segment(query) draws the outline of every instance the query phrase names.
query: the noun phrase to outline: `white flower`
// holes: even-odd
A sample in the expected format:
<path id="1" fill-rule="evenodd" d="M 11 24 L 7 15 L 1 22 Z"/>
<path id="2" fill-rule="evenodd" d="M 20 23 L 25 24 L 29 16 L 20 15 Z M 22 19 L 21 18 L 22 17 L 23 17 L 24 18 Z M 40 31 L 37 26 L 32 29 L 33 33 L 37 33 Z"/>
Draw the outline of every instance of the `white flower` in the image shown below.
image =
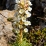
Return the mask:
<path id="1" fill-rule="evenodd" d="M 28 30 L 26 27 L 24 30 L 25 33 L 29 31 Z"/>
<path id="2" fill-rule="evenodd" d="M 23 27 L 22 25 L 18 25 L 21 30 Z"/>
<path id="3" fill-rule="evenodd" d="M 30 17 L 31 15 L 32 14 L 27 11 L 29 10 L 26 10 L 25 13 L 27 17 Z"/>
<path id="4" fill-rule="evenodd" d="M 29 21 L 25 21 L 24 24 L 26 26 L 31 25 L 31 22 Z"/>
<path id="5" fill-rule="evenodd" d="M 33 9 L 30 7 L 28 7 L 28 11 L 31 11 Z"/>
<path id="6" fill-rule="evenodd" d="M 25 0 L 20 0 L 21 4 L 24 5 L 25 4 Z"/>
<path id="7" fill-rule="evenodd" d="M 29 13 L 27 9 L 25 12 L 25 14 L 28 14 Z"/>
<path id="8" fill-rule="evenodd" d="M 33 4 L 29 1 L 27 1 L 29 5 L 31 5 Z"/>
<path id="9" fill-rule="evenodd" d="M 24 13 L 24 9 L 20 9 L 19 12 L 21 14 L 23 14 Z"/>
<path id="10" fill-rule="evenodd" d="M 22 16 L 23 15 L 19 15 L 17 16 L 18 18 L 17 17 L 18 21 L 20 21 Z"/>
<path id="11" fill-rule="evenodd" d="M 16 3 L 20 3 L 20 1 L 19 0 L 15 0 Z"/>
<path id="12" fill-rule="evenodd" d="M 25 15 L 27 16 L 27 18 L 31 16 L 31 14 Z"/>
<path id="13" fill-rule="evenodd" d="M 26 21 L 26 17 L 22 17 L 22 21 L 25 22 Z"/>

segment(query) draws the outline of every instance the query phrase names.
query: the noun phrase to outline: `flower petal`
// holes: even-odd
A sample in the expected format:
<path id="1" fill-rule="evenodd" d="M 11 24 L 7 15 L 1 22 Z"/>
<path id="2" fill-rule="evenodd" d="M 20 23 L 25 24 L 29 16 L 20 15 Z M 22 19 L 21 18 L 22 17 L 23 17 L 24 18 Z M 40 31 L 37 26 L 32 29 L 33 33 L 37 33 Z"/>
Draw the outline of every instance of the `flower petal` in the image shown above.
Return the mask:
<path id="1" fill-rule="evenodd" d="M 22 17 L 22 21 L 25 22 L 26 21 L 26 17 Z"/>
<path id="2" fill-rule="evenodd" d="M 29 31 L 28 30 L 26 27 L 24 30 L 25 33 Z"/>
<path id="3" fill-rule="evenodd" d="M 24 24 L 26 26 L 31 25 L 31 22 L 29 21 L 25 21 Z"/>
<path id="4" fill-rule="evenodd" d="M 21 9 L 19 11 L 20 14 L 24 13 L 24 11 L 25 10 Z"/>
<path id="5" fill-rule="evenodd" d="M 30 7 L 28 7 L 28 11 L 31 11 L 33 9 Z"/>
<path id="6" fill-rule="evenodd" d="M 27 1 L 29 5 L 31 5 L 33 4 L 29 1 Z"/>

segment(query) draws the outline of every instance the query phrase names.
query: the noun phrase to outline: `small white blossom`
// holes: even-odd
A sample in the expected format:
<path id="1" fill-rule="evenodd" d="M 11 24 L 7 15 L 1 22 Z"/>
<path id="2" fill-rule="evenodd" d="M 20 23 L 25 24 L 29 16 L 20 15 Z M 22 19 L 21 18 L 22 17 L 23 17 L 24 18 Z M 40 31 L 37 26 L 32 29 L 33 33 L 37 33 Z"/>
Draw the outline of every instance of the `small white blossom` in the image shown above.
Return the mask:
<path id="1" fill-rule="evenodd" d="M 27 9 L 25 12 L 25 14 L 28 14 L 29 13 Z"/>
<path id="2" fill-rule="evenodd" d="M 29 5 L 31 5 L 33 4 L 29 1 L 27 1 Z"/>
<path id="3" fill-rule="evenodd" d="M 31 11 L 33 9 L 30 7 L 28 7 L 28 11 Z"/>
<path id="4" fill-rule="evenodd" d="M 28 30 L 26 27 L 24 30 L 25 33 L 29 31 Z"/>
<path id="5" fill-rule="evenodd" d="M 28 10 L 25 11 L 27 17 L 30 17 L 31 15 L 32 14 L 28 12 Z"/>
<path id="6" fill-rule="evenodd" d="M 31 25 L 31 22 L 29 21 L 25 21 L 24 24 L 26 26 Z"/>
<path id="7" fill-rule="evenodd" d="M 19 0 L 15 0 L 16 3 L 20 3 L 20 1 Z"/>
<path id="8" fill-rule="evenodd" d="M 25 10 L 21 9 L 19 11 L 20 14 L 24 13 L 24 11 Z"/>
<path id="9" fill-rule="evenodd" d="M 21 30 L 23 27 L 22 25 L 18 25 Z"/>
<path id="10" fill-rule="evenodd" d="M 25 0 L 20 0 L 21 4 L 24 5 L 25 4 Z"/>
<path id="11" fill-rule="evenodd" d="M 18 18 L 17 17 L 18 21 L 20 21 L 22 16 L 20 15 L 17 16 Z"/>
<path id="12" fill-rule="evenodd" d="M 22 21 L 25 22 L 26 21 L 26 17 L 22 17 Z"/>
<path id="13" fill-rule="evenodd" d="M 31 16 L 31 14 L 25 15 L 27 16 L 27 18 Z"/>

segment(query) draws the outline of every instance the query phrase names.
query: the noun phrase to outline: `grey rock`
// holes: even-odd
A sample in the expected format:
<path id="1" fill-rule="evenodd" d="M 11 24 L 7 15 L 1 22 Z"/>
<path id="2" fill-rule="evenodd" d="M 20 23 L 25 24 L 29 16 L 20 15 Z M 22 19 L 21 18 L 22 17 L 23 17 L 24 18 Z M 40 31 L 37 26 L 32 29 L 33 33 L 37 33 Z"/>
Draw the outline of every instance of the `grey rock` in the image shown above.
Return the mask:
<path id="1" fill-rule="evenodd" d="M 9 44 L 7 42 L 9 41 L 10 37 L 14 36 L 14 33 L 11 31 L 13 30 L 12 23 L 8 21 L 7 22 L 7 18 L 12 17 L 14 16 L 14 12 L 13 11 L 3 10 L 4 11 L 0 11 L 1 15 L 0 13 L 0 46 L 7 46 Z"/>

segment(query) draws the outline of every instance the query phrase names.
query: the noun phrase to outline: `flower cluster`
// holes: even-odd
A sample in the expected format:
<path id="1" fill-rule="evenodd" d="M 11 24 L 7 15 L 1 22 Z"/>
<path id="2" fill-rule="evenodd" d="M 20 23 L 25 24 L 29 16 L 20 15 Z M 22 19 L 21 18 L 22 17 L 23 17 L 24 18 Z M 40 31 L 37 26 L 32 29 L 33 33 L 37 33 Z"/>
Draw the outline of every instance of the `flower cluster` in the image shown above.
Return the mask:
<path id="1" fill-rule="evenodd" d="M 30 0 L 20 0 L 20 1 L 16 0 L 16 2 L 18 4 L 18 14 L 17 17 L 15 18 L 17 21 L 15 21 L 13 25 L 15 25 L 15 29 L 17 33 L 18 33 L 17 31 L 18 31 L 18 28 L 20 30 L 20 29 L 23 29 L 24 30 L 24 32 L 28 32 L 28 29 L 26 28 L 26 26 L 31 25 L 31 22 L 26 19 L 31 16 L 31 13 L 30 12 L 32 9 L 30 6 L 32 6 L 32 4 L 31 3 Z M 16 18 L 17 18 L 17 19 Z"/>

